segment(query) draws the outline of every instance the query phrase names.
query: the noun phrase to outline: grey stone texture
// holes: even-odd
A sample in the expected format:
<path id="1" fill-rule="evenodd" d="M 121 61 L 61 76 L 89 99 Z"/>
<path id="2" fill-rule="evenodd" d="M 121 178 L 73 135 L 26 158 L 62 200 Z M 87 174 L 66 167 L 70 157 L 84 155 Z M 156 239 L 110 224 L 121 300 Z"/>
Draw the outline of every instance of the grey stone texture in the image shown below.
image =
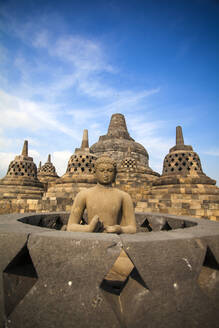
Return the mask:
<path id="1" fill-rule="evenodd" d="M 124 115 L 116 113 L 112 115 L 107 134 L 100 137 L 98 142 L 91 146 L 91 151 L 97 156 L 104 155 L 109 155 L 118 162 L 124 159 L 124 155 L 129 148 L 132 153 L 132 157 L 139 162 L 142 166 L 146 167 L 151 174 L 154 172 L 149 168 L 148 159 L 149 161 L 149 156 L 145 148 L 140 144 L 134 141 L 130 136 L 128 132 Z"/>
<path id="2" fill-rule="evenodd" d="M 219 277 L 219 223 L 210 221 L 163 214 L 141 213 L 136 215 L 138 229 L 146 229 L 133 235 L 122 235 L 57 231 L 68 218 L 68 213 L 52 213 L 46 214 L 23 215 L 19 214 L 1 216 L 0 223 L 0 310 L 2 327 L 24 328 L 51 327 L 127 327 L 154 328 L 167 327 L 199 327 L 214 328 L 218 327 Z M 133 266 L 125 281 L 109 280 L 109 273 L 122 250 L 126 253 Z"/>

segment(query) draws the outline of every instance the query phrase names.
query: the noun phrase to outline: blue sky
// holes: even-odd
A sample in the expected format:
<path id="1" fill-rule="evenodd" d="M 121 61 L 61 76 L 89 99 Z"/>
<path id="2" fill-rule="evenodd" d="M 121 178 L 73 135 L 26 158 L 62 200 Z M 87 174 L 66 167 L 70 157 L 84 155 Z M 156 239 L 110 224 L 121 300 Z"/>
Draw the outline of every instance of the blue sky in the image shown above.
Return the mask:
<path id="1" fill-rule="evenodd" d="M 90 145 L 97 141 L 99 136 L 106 133 L 110 118 L 113 113 L 119 112 L 125 115 L 129 132 L 134 139 L 144 145 L 149 154 L 149 161 L 151 168 L 161 173 L 164 157 L 175 142 L 175 127 L 182 124 L 185 144 L 190 144 L 200 156 L 204 172 L 219 182 L 219 171 L 217 165 L 219 154 L 219 58 L 219 2 L 215 0 L 111 0 L 64 0 L 60 1 L 50 0 L 0 0 L 0 112 L 1 116 L 0 133 L 0 177 L 5 176 L 10 160 L 21 151 L 24 139 L 28 139 L 30 153 L 36 164 L 46 161 L 48 153 L 52 153 L 52 160 L 60 175 L 64 174 L 69 157 L 80 144 L 84 127 L 89 130 Z"/>

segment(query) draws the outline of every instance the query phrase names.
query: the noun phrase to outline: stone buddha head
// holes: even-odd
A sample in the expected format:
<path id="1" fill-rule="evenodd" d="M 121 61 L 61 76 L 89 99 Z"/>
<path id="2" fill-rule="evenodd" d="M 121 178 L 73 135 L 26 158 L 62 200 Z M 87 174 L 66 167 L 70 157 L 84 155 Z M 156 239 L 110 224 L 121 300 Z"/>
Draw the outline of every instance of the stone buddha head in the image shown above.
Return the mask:
<path id="1" fill-rule="evenodd" d="M 114 182 L 116 175 L 116 162 L 111 158 L 107 156 L 102 156 L 98 158 L 95 163 L 95 175 L 99 184 L 104 185 L 109 185 L 113 182 Z"/>

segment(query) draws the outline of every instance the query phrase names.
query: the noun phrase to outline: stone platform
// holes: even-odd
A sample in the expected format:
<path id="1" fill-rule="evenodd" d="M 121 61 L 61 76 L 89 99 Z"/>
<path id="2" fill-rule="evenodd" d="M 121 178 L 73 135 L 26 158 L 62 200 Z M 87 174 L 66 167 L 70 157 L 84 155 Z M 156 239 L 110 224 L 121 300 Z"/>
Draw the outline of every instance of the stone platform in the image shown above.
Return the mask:
<path id="1" fill-rule="evenodd" d="M 0 326 L 6 328 L 43 328 L 98 327 L 105 328 L 120 327 L 127 328 L 196 327 L 217 328 L 219 320 L 219 223 L 187 217 L 179 217 L 171 215 L 146 213 L 136 214 L 138 232 L 133 235 L 119 235 L 99 233 L 72 233 L 58 230 L 67 222 L 69 213 L 25 214 L 1 215 L 0 222 Z M 131 268 L 125 279 L 110 279 L 109 275 L 116 260 L 120 257 L 121 251 L 125 252 Z"/>

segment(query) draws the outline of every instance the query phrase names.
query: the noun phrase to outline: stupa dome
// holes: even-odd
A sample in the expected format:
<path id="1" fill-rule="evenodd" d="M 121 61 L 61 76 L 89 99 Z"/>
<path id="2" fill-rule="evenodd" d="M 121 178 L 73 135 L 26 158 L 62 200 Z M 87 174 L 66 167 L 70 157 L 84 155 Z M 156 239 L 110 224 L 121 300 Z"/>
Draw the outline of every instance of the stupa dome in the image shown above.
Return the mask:
<path id="1" fill-rule="evenodd" d="M 83 137 L 82 141 L 81 146 L 80 148 L 76 148 L 74 154 L 70 157 L 65 175 L 61 178 L 63 179 L 70 178 L 75 178 L 78 180 L 85 178 L 90 178 L 94 179 L 94 164 L 97 158 L 95 155 L 90 152 L 88 140 L 88 130 L 85 129 L 83 133 Z"/>
<path id="2" fill-rule="evenodd" d="M 28 156 L 28 141 L 26 140 L 25 139 L 21 155 L 16 156 L 14 160 L 9 164 L 8 170 L 6 176 L 3 180 L 10 180 L 15 179 L 33 181 L 38 181 L 37 176 L 37 169 L 36 165 L 33 161 L 33 158 Z"/>
<path id="3" fill-rule="evenodd" d="M 194 183 L 215 184 L 215 181 L 210 178 L 204 174 L 199 156 L 195 151 L 194 153 L 192 146 L 184 144 L 183 132 L 181 126 L 176 126 L 176 145 L 169 150 L 169 154 L 165 156 L 163 164 L 163 172 L 161 178 L 155 181 L 154 184 L 157 185 L 161 183 L 163 184 L 178 183 L 188 183 L 186 182 Z"/>
<path id="4" fill-rule="evenodd" d="M 127 129 L 126 123 L 124 115 L 118 113 L 112 115 L 107 134 L 99 137 L 99 141 L 91 146 L 91 151 L 98 157 L 102 155 L 106 155 L 110 156 L 119 163 L 124 159 L 124 155 L 127 151 L 129 148 L 132 154 L 132 158 L 137 161 L 141 164 L 149 168 L 148 163 L 149 156 L 146 150 L 142 145 L 138 143 L 132 138 L 131 138 Z"/>
<path id="5" fill-rule="evenodd" d="M 43 165 L 44 166 L 39 167 L 38 172 L 38 177 L 40 181 L 44 182 L 48 182 L 56 179 L 59 178 L 59 177 L 56 172 L 55 166 L 52 164 L 51 160 L 51 156 L 49 153 L 48 158 L 47 162 Z"/>

